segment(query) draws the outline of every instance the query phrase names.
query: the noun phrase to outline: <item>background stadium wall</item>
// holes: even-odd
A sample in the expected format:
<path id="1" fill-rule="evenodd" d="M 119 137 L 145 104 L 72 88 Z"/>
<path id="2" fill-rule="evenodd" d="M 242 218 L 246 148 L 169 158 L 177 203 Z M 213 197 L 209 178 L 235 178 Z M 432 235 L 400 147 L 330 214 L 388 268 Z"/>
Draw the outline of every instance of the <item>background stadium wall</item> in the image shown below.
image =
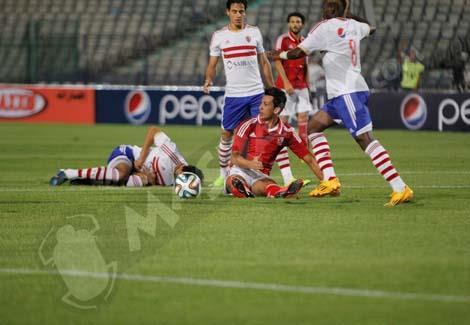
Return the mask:
<path id="1" fill-rule="evenodd" d="M 88 124 L 100 123 L 155 124 L 161 125 L 170 124 L 195 125 L 220 125 L 223 102 L 223 88 L 215 88 L 210 95 L 205 95 L 199 87 L 166 86 L 162 87 L 114 86 L 88 86 L 0 85 L 0 122 L 61 123 Z M 369 106 L 376 129 L 400 129 L 450 131 L 463 131 L 470 132 L 470 93 L 459 94 L 452 92 L 424 92 L 416 93 L 372 91 Z M 325 102 L 322 97 L 319 102 Z"/>

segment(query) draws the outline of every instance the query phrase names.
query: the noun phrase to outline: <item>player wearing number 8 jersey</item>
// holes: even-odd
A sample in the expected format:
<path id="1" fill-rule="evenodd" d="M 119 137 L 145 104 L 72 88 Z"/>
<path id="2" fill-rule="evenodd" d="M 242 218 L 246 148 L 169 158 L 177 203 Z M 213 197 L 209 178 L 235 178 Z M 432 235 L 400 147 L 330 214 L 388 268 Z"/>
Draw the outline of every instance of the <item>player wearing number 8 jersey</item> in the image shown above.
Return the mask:
<path id="1" fill-rule="evenodd" d="M 330 154 L 330 147 L 323 131 L 334 124 L 334 119 L 340 119 L 353 137 L 360 146 L 371 159 L 374 165 L 393 189 L 390 201 L 385 205 L 392 206 L 409 201 L 413 196 L 413 192 L 404 182 L 393 165 L 387 152 L 379 142 L 372 137 L 372 123 L 367 105 L 369 96 L 368 87 L 361 74 L 360 53 L 360 40 L 374 32 L 375 28 L 370 26 L 366 20 L 350 14 L 348 0 L 324 0 L 323 15 L 324 20 L 314 26 L 307 37 L 297 48 L 287 52 L 272 51 L 270 55 L 273 59 L 297 59 L 310 54 L 315 51 L 324 51 L 323 64 L 325 70 L 328 101 L 321 110 L 311 120 L 308 127 L 309 138 L 316 158 L 325 178 L 336 186 L 339 192 L 340 184 L 336 176 Z M 326 191 L 321 185 L 309 194 L 317 198 L 331 192 L 331 188 Z"/>

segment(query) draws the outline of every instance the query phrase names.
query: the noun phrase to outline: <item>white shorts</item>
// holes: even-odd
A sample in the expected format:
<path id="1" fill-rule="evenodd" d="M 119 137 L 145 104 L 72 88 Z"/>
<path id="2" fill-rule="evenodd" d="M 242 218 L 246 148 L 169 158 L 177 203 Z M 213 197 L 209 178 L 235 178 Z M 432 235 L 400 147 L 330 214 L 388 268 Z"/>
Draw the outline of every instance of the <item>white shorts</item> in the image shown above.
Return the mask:
<path id="1" fill-rule="evenodd" d="M 230 169 L 229 175 L 232 176 L 239 176 L 245 180 L 248 185 L 248 186 L 252 187 L 255 182 L 265 179 L 267 179 L 271 180 L 271 178 L 267 175 L 259 171 L 251 169 L 247 169 L 241 168 L 237 166 L 232 166 Z"/>
<path id="2" fill-rule="evenodd" d="M 302 89 L 295 89 L 294 95 L 288 95 L 286 91 L 287 99 L 286 105 L 280 115 L 280 116 L 295 117 L 295 115 L 300 113 L 311 112 L 313 108 L 310 102 L 310 96 L 308 88 Z"/>

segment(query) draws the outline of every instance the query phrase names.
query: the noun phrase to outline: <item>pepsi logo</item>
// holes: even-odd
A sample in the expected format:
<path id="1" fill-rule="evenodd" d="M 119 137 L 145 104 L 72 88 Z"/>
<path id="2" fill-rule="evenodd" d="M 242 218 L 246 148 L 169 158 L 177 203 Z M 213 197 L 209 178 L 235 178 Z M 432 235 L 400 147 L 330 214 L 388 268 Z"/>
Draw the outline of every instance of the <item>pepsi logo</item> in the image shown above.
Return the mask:
<path id="1" fill-rule="evenodd" d="M 338 28 L 337 33 L 339 37 L 344 38 L 345 38 L 346 34 L 346 32 L 344 28 Z"/>
<path id="2" fill-rule="evenodd" d="M 150 115 L 151 111 L 151 102 L 150 98 L 146 92 L 140 90 L 136 90 L 131 92 L 127 95 L 124 109 L 127 120 L 133 124 L 139 125 L 145 123 L 148 119 Z"/>
<path id="3" fill-rule="evenodd" d="M 427 107 L 425 102 L 422 97 L 417 94 L 410 94 L 403 99 L 401 106 L 401 117 L 404 124 L 408 129 L 415 130 L 421 129 L 427 119 Z"/>
<path id="4" fill-rule="evenodd" d="M 34 115 L 42 111 L 46 106 L 46 99 L 42 95 L 35 93 L 31 90 L 14 88 L 6 88 L 4 89 L 0 89 L 0 117 L 7 118 L 22 118 Z"/>

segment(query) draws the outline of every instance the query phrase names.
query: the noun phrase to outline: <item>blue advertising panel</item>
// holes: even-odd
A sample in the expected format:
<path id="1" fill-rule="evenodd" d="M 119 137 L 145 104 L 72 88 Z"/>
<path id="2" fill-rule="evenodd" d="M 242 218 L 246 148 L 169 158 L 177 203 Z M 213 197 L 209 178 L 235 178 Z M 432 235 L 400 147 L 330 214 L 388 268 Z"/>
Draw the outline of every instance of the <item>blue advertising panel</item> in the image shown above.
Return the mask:
<path id="1" fill-rule="evenodd" d="M 181 90 L 173 91 L 138 89 L 113 89 L 109 90 L 97 90 L 96 97 L 96 123 L 127 123 L 139 125 L 140 124 L 156 124 L 160 125 L 171 124 L 196 125 L 220 125 L 222 108 L 224 99 L 222 91 L 215 91 L 207 95 L 200 91 L 193 91 Z"/>

